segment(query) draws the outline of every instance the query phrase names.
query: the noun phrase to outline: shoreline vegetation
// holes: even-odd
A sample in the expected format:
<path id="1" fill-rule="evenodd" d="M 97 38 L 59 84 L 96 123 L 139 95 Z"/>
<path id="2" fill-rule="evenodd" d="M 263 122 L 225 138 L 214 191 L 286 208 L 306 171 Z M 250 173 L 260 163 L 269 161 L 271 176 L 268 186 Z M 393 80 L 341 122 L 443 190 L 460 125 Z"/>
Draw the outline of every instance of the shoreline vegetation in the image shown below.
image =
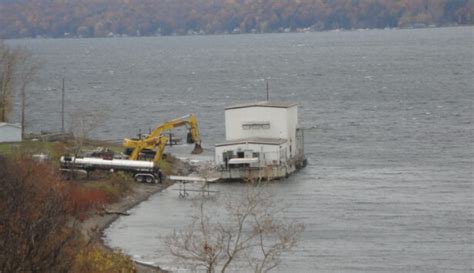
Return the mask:
<path id="1" fill-rule="evenodd" d="M 49 191 L 58 196 L 56 206 L 61 205 L 62 212 L 52 215 L 63 221 L 57 223 L 51 220 L 51 224 L 56 228 L 56 233 L 46 234 L 45 230 L 38 231 L 38 236 L 55 237 L 67 230 L 68 239 L 58 243 L 61 247 L 57 250 L 60 255 L 54 255 L 65 260 L 63 267 L 68 268 L 66 272 L 116 272 L 119 268 L 121 272 L 137 272 L 141 273 L 156 272 L 164 272 L 159 267 L 134 261 L 119 250 L 108 247 L 103 240 L 103 231 L 121 215 L 127 215 L 127 211 L 171 185 L 169 180 L 165 179 L 161 184 L 141 184 L 136 182 L 129 176 L 121 173 L 95 172 L 89 178 L 79 176 L 72 180 L 64 179 L 59 173 L 58 158 L 68 150 L 72 140 L 48 142 L 27 140 L 19 143 L 0 143 L 0 165 L 5 168 L 0 168 L 0 183 L 4 190 L 1 197 L 0 204 L 2 208 L 6 207 L 7 212 L 0 214 L 0 220 L 5 217 L 6 226 L 0 225 L 0 240 L 4 236 L 9 236 L 8 231 L 14 232 L 25 223 L 11 220 L 11 215 L 18 215 L 26 221 L 32 221 L 29 225 L 53 218 L 38 200 L 44 200 L 43 195 Z M 17 241 L 12 241 L 10 247 L 22 249 L 27 245 L 31 252 L 35 253 L 37 247 L 35 243 L 29 244 L 31 234 L 25 231 L 12 236 Z M 175 159 L 171 156 L 167 156 L 166 175 L 173 174 L 185 174 L 189 168 L 184 162 Z M 19 210 L 17 201 L 25 198 L 31 199 L 31 206 L 26 205 L 27 210 Z M 7 269 L 9 259 L 15 259 L 6 255 L 4 260 L 0 258 L 0 271 Z M 106 143 L 87 140 L 84 148 L 95 148 L 91 143 L 104 145 Z M 34 157 L 38 154 L 48 155 L 49 159 Z M 29 271 L 19 263 L 20 270 Z M 120 149 L 117 145 L 110 144 L 115 149 Z M 30 257 L 28 259 L 34 260 L 38 257 Z M 18 175 L 19 173 L 32 175 Z M 57 272 L 64 272 L 58 268 Z M 52 264 L 58 263 L 55 259 Z"/>
<path id="2" fill-rule="evenodd" d="M 129 175 L 121 172 L 95 171 L 88 174 L 65 175 L 60 172 L 58 161 L 61 156 L 75 149 L 73 144 L 78 140 L 66 139 L 53 141 L 27 140 L 16 143 L 0 143 L 0 209 L 0 248 L 6 250 L 0 256 L 0 272 L 60 272 L 81 273 L 85 272 L 104 273 L 116 272 L 129 273 L 168 273 L 157 265 L 134 260 L 119 248 L 113 249 L 104 242 L 104 231 L 122 215 L 129 215 L 128 211 L 173 184 L 166 176 L 172 175 L 186 176 L 195 170 L 204 175 L 213 173 L 205 164 L 197 168 L 184 160 L 180 160 L 168 154 L 159 164 L 166 178 L 159 184 L 138 183 Z M 295 222 L 287 223 L 281 219 L 281 209 L 272 200 L 271 195 L 262 191 L 260 181 L 249 180 L 248 186 L 240 198 L 224 197 L 226 211 L 229 215 L 229 222 L 214 222 L 209 220 L 213 216 L 205 208 L 206 198 L 202 199 L 199 207 L 190 224 L 166 236 L 165 245 L 178 263 L 190 268 L 203 268 L 210 272 L 218 268 L 224 273 L 230 264 L 241 257 L 252 257 L 249 267 L 257 272 L 266 272 L 279 265 L 282 253 L 290 251 L 296 244 L 304 228 L 304 224 Z M 86 149 L 97 148 L 92 143 L 107 144 L 83 138 L 84 145 L 78 154 L 88 154 Z M 111 149 L 119 149 L 119 146 L 111 144 Z"/>
<path id="3" fill-rule="evenodd" d="M 0 248 L 5 250 L 0 256 L 0 272 L 57 272 L 80 273 L 86 272 L 103 273 L 117 272 L 128 273 L 158 273 L 167 272 L 154 263 L 136 260 L 126 254 L 119 248 L 111 248 L 104 240 L 104 232 L 118 217 L 129 214 L 129 210 L 174 183 L 168 177 L 172 175 L 187 176 L 195 172 L 207 180 L 215 174 L 211 166 L 204 164 L 196 165 L 168 154 L 160 160 L 159 167 L 164 176 L 160 183 L 137 183 L 130 174 L 111 169 L 82 172 L 72 169 L 61 169 L 60 158 L 67 155 L 98 157 L 105 159 L 124 156 L 116 154 L 122 147 L 116 144 L 76 137 L 67 133 L 59 138 L 55 133 L 54 138 L 29 139 L 14 143 L 0 143 L 0 225 Z M 164 243 L 170 254 L 176 258 L 175 263 L 190 269 L 204 269 L 208 272 L 224 272 L 239 260 L 248 262 L 248 270 L 256 272 L 266 272 L 280 265 L 280 256 L 294 247 L 304 229 L 304 224 L 293 221 L 289 222 L 282 219 L 282 210 L 263 187 L 267 181 L 260 181 L 249 176 L 242 194 L 223 196 L 221 207 L 225 208 L 226 219 L 209 220 L 214 216 L 204 203 L 214 198 L 204 195 L 205 189 L 200 185 L 202 193 L 199 206 L 195 207 L 193 219 L 189 224 L 178 227 L 172 234 L 164 234 Z"/>
<path id="4" fill-rule="evenodd" d="M 101 213 L 96 214 L 88 219 L 81 223 L 81 231 L 83 235 L 91 241 L 94 241 L 99 244 L 104 249 L 111 252 L 116 251 L 105 244 L 102 238 L 103 236 L 103 232 L 115 221 L 122 215 L 119 213 L 104 213 L 105 209 L 114 212 L 125 212 L 145 201 L 155 194 L 167 188 L 171 184 L 165 183 L 161 184 L 136 184 L 132 192 L 123 197 L 122 199 L 114 203 L 107 205 Z M 154 272 L 158 273 L 165 272 L 156 266 L 145 264 L 132 260 L 138 273 L 149 273 Z"/>
<path id="5" fill-rule="evenodd" d="M 154 1 L 138 0 L 117 1 L 111 0 L 96 0 L 88 1 L 58 0 L 0 1 L 0 25 L 6 26 L 0 30 L 0 39 L 33 38 L 69 38 L 160 36 L 259 33 L 300 32 L 338 30 L 441 27 L 446 26 L 474 25 L 474 2 L 467 0 L 360 0 L 355 1 L 339 0 L 293 0 L 287 1 L 269 0 L 255 1 L 233 0 L 177 0 L 173 1 L 161 0 Z"/>

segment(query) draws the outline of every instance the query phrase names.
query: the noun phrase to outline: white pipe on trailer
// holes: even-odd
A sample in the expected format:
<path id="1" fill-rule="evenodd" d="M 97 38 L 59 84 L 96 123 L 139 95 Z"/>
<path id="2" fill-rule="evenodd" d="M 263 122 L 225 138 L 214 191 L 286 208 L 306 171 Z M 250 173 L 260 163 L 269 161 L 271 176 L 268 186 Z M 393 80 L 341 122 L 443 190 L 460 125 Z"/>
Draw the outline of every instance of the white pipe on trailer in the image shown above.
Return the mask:
<path id="1" fill-rule="evenodd" d="M 83 157 L 79 158 L 62 156 L 60 159 L 61 166 L 63 171 L 70 169 L 82 170 L 87 172 L 99 169 L 114 171 L 124 171 L 132 174 L 136 181 L 140 182 L 155 183 L 161 183 L 161 173 L 157 167 L 155 167 L 154 163 L 150 161 L 146 161 L 117 159 L 107 159 L 88 157 Z"/>
<path id="2" fill-rule="evenodd" d="M 105 167 L 110 168 L 119 168 L 123 167 L 130 168 L 145 168 L 150 169 L 154 168 L 154 163 L 150 161 L 127 160 L 125 159 L 113 159 L 109 160 L 100 158 L 93 158 L 87 157 L 81 158 L 67 157 L 67 161 L 63 155 L 60 159 L 61 164 L 87 165 L 105 168 Z"/>

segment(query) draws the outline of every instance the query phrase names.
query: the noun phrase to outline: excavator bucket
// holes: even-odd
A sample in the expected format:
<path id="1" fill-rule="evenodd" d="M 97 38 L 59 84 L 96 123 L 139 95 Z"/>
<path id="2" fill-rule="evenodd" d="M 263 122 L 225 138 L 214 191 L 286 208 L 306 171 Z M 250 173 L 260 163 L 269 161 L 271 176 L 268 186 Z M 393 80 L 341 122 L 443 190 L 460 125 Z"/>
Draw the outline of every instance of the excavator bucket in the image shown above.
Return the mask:
<path id="1" fill-rule="evenodd" d="M 192 152 L 190 153 L 195 154 L 201 154 L 203 151 L 203 149 L 201 145 L 197 143 L 196 143 L 194 148 Z"/>

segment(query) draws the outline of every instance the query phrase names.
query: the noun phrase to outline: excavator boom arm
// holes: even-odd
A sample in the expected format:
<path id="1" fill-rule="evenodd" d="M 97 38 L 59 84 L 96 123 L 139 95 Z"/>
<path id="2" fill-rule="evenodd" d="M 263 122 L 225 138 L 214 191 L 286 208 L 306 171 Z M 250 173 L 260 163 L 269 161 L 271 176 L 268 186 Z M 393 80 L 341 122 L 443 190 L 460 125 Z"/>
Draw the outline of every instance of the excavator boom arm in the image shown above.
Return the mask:
<path id="1" fill-rule="evenodd" d="M 190 137 L 188 137 L 190 143 L 195 143 L 195 147 L 192 152 L 194 154 L 202 153 L 201 141 L 196 116 L 193 114 L 189 114 L 166 122 L 156 128 L 147 136 L 143 139 L 124 139 L 123 144 L 124 147 L 132 151 L 129 157 L 130 160 L 137 160 L 141 151 L 145 149 L 153 150 L 156 149 L 155 157 L 155 161 L 161 159 L 161 156 L 168 141 L 167 137 L 162 136 L 162 133 L 181 126 L 186 126 L 190 131 Z"/>

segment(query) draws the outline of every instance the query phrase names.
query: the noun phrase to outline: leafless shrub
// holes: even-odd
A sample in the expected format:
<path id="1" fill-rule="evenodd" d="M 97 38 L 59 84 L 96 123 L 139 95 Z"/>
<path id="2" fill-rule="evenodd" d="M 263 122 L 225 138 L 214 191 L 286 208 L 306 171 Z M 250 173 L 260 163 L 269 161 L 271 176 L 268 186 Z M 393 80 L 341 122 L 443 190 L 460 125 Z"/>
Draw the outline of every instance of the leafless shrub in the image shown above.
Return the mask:
<path id="1" fill-rule="evenodd" d="M 103 112 L 83 109 L 78 109 L 70 115 L 70 132 L 73 137 L 72 140 L 73 144 L 72 149 L 72 153 L 76 156 L 79 154 L 90 135 L 92 131 L 98 128 L 103 122 L 105 118 L 105 114 Z"/>
<path id="2" fill-rule="evenodd" d="M 18 85 L 21 98 L 21 128 L 22 139 L 25 135 L 26 123 L 26 119 L 27 95 L 27 88 L 29 84 L 34 81 L 35 76 L 39 70 L 41 66 L 40 62 L 36 59 L 34 57 L 31 52 L 25 49 L 20 48 L 17 52 L 18 56 L 16 57 L 18 58 L 17 85 Z"/>
<path id="3" fill-rule="evenodd" d="M 21 96 L 21 112 L 22 136 L 24 136 L 25 120 L 26 94 L 27 86 L 33 81 L 36 74 L 40 67 L 40 63 L 33 56 L 30 51 L 24 48 L 12 48 L 8 46 L 2 41 L 0 39 L 0 122 L 4 122 L 8 121 L 11 110 L 12 110 L 13 98 L 16 92 L 19 92 Z"/>
<path id="4" fill-rule="evenodd" d="M 4 122 L 8 121 L 8 118 L 12 108 L 12 98 L 14 94 L 15 88 L 15 76 L 18 62 L 18 58 L 19 54 L 18 50 L 12 49 L 6 45 L 3 41 L 0 41 L 0 122 Z"/>
<path id="5" fill-rule="evenodd" d="M 265 185 L 248 184 L 244 193 L 238 198 L 226 197 L 224 206 L 226 219 L 218 219 L 220 215 L 209 211 L 208 205 L 209 199 L 202 198 L 197 208 L 195 216 L 189 226 L 166 237 L 163 241 L 172 255 L 184 266 L 193 270 L 204 270 L 209 273 L 216 272 L 226 272 L 233 264 L 244 265 L 256 273 L 268 272 L 278 266 L 281 261 L 281 254 L 291 250 L 296 244 L 298 239 L 304 228 L 300 223 L 289 223 L 281 219 L 281 209 L 277 207 L 270 196 L 265 193 Z"/>

